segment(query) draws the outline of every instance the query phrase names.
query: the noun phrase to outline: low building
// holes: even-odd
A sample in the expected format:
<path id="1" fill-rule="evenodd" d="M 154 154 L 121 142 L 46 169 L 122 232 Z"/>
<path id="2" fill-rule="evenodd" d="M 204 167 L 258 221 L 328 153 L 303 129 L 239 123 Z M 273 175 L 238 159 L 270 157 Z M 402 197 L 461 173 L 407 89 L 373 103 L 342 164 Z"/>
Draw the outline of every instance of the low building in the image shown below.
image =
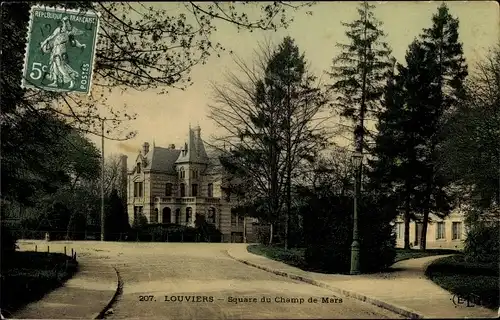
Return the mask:
<path id="1" fill-rule="evenodd" d="M 179 149 L 172 145 L 167 148 L 153 145 L 150 149 L 149 143 L 145 142 L 142 149 L 136 157 L 132 170 L 128 172 L 127 187 L 127 204 L 129 221 L 132 226 L 139 218 L 150 224 L 163 223 L 168 223 L 186 226 L 194 226 L 197 214 L 203 216 L 207 222 L 216 226 L 223 235 L 224 241 L 241 242 L 245 239 L 250 242 L 254 241 L 253 224 L 257 221 L 249 217 L 241 217 L 232 212 L 232 208 L 237 204 L 224 183 L 227 174 L 223 171 L 216 155 L 208 156 L 202 137 L 200 126 L 193 128 L 189 128 L 187 142 Z"/>
<path id="2" fill-rule="evenodd" d="M 465 215 L 463 210 L 459 210 L 457 209 L 444 218 L 441 218 L 431 213 L 427 229 L 426 244 L 426 248 L 431 249 L 443 248 L 444 249 L 456 249 L 461 250 L 464 246 L 464 241 L 466 236 Z M 423 223 L 412 221 L 410 223 L 409 233 L 410 247 L 415 248 L 419 248 Z M 403 217 L 401 216 L 395 220 L 396 246 L 400 248 L 404 247 L 404 235 L 405 229 Z"/>

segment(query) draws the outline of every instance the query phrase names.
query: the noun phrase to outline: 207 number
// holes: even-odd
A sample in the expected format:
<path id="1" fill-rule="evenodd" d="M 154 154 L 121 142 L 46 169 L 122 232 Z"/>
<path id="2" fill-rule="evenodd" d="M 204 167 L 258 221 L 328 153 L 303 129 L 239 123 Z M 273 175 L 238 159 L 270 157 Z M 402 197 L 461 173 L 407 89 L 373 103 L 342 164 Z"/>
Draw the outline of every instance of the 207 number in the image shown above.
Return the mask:
<path id="1" fill-rule="evenodd" d="M 39 80 L 42 76 L 43 74 L 47 72 L 48 65 L 42 65 L 41 63 L 35 62 L 32 65 L 30 76 L 33 80 Z"/>
<path id="2" fill-rule="evenodd" d="M 140 295 L 139 297 L 139 301 L 154 301 L 154 296 L 152 295 L 148 295 L 150 296 L 144 295 L 145 296 Z"/>

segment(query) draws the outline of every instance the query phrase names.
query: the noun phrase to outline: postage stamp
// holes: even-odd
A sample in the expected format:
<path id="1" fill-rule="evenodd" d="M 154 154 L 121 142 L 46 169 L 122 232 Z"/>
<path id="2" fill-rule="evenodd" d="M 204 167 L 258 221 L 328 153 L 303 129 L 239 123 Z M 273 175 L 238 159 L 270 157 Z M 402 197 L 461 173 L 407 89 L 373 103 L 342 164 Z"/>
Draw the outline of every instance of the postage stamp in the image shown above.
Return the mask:
<path id="1" fill-rule="evenodd" d="M 42 90 L 72 92 L 90 94 L 94 61 L 99 25 L 99 14 L 95 12 L 40 6 L 33 6 L 31 10 L 22 80 L 21 87 Z"/>

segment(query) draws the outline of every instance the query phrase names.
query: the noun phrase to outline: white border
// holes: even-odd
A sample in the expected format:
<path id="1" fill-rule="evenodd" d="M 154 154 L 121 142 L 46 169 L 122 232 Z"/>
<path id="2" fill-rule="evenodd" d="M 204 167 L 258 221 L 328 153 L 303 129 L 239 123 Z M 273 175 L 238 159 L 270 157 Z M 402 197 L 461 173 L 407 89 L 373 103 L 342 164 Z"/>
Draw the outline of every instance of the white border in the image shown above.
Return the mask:
<path id="1" fill-rule="evenodd" d="M 30 9 L 30 16 L 26 40 L 25 52 L 24 56 L 23 71 L 21 79 L 21 88 L 48 91 L 73 93 L 82 94 L 86 93 L 88 97 L 91 95 L 92 81 L 94 73 L 95 61 L 95 57 L 98 35 L 99 37 L 101 13 L 99 12 L 77 10 L 75 9 L 69 9 L 61 7 L 53 7 L 37 5 L 33 5 Z M 69 89 L 47 88 L 41 88 L 31 84 L 26 81 L 28 64 L 28 56 L 30 49 L 31 38 L 35 9 L 37 9 L 54 12 L 58 12 L 70 14 L 83 15 L 89 15 L 97 18 L 96 29 L 91 57 L 92 58 L 91 75 L 89 81 L 88 91 L 86 92 L 67 90 Z"/>

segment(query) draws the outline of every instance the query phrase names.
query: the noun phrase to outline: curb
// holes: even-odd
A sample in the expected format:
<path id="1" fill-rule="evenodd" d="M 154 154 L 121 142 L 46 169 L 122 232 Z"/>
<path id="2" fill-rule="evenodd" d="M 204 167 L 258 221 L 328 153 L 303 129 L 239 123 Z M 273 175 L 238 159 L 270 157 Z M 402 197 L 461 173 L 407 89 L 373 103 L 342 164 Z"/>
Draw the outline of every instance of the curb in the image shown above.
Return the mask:
<path id="1" fill-rule="evenodd" d="M 113 295 L 104 308 L 97 314 L 92 318 L 94 319 L 104 319 L 104 317 L 106 313 L 111 307 L 118 297 L 122 293 L 123 287 L 123 283 L 122 279 L 118 270 L 113 266 L 114 271 L 115 269 L 117 280 L 117 287 L 114 294 Z"/>
<path id="2" fill-rule="evenodd" d="M 338 293 L 344 296 L 365 302 L 401 315 L 408 319 L 422 319 L 424 316 L 406 308 L 390 304 L 383 301 L 354 292 L 334 287 L 322 282 L 300 276 L 258 265 L 245 260 L 240 259 L 233 256 L 226 249 L 226 254 L 231 258 L 239 262 L 265 271 L 281 276 L 313 285 Z"/>

